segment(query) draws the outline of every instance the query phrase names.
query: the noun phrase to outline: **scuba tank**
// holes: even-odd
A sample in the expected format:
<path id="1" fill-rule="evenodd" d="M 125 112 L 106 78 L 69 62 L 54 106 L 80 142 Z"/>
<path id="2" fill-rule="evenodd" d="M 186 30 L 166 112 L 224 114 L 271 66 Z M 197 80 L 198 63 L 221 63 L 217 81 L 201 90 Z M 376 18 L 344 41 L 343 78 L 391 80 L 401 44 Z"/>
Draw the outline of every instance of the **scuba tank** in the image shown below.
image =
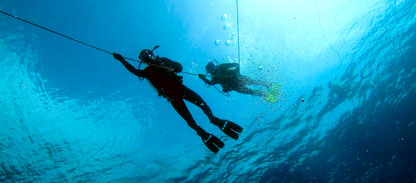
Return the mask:
<path id="1" fill-rule="evenodd" d="M 155 56 L 153 51 L 160 47 L 157 44 L 152 50 L 148 50 L 146 49 L 142 50 L 139 56 L 139 58 L 141 61 L 141 62 L 139 66 L 139 69 L 142 62 L 143 62 L 149 65 L 158 66 L 159 66 L 175 73 L 177 73 L 182 72 L 183 68 L 183 66 L 178 62 L 176 62 L 164 57 Z"/>

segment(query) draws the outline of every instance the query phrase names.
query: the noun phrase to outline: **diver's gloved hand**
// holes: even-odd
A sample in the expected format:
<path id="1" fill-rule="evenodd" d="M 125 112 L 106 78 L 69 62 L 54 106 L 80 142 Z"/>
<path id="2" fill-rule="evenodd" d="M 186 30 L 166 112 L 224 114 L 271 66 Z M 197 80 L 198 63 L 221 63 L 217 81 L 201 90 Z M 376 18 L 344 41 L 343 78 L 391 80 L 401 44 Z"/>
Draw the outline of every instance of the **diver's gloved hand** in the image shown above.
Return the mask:
<path id="1" fill-rule="evenodd" d="M 198 77 L 201 79 L 205 79 L 206 78 L 204 74 L 198 74 Z"/>
<path id="2" fill-rule="evenodd" d="M 122 55 L 117 53 L 113 53 L 113 57 L 118 60 L 123 60 L 124 59 Z"/>

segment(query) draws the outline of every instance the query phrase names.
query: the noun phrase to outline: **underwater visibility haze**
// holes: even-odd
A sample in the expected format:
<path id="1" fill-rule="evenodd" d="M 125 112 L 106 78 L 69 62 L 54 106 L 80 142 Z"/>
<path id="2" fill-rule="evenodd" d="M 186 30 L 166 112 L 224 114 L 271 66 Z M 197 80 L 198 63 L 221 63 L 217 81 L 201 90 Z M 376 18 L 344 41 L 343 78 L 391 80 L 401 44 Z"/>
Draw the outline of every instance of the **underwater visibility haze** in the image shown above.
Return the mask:
<path id="1" fill-rule="evenodd" d="M 240 63 L 241 74 L 251 77 L 281 84 L 278 102 L 270 103 L 261 98 L 232 91 L 229 97 L 223 95 L 213 87 L 208 87 L 195 75 L 180 73 L 184 84 L 200 95 L 207 103 L 215 115 L 241 125 L 244 129 L 238 140 L 231 139 L 214 126 L 200 109 L 186 102 L 197 124 L 221 139 L 226 145 L 216 154 L 211 152 L 165 98 L 159 97 L 146 80 L 141 81 L 129 72 L 111 55 L 86 46 L 0 13 L 0 182 L 416 182 L 416 0 L 239 0 L 238 5 L 238 27 L 236 1 L 231 0 L 183 1 L 165 0 L 139 1 L 91 0 L 55 1 L 51 0 L 1 0 L 0 10 L 6 12 L 103 49 L 136 59 L 141 50 L 160 46 L 154 54 L 182 63 L 184 72 L 205 74 L 205 64 L 214 60 L 220 63 Z M 238 60 L 238 39 L 240 43 L 240 60 Z M 131 62 L 136 68 L 139 63 Z"/>

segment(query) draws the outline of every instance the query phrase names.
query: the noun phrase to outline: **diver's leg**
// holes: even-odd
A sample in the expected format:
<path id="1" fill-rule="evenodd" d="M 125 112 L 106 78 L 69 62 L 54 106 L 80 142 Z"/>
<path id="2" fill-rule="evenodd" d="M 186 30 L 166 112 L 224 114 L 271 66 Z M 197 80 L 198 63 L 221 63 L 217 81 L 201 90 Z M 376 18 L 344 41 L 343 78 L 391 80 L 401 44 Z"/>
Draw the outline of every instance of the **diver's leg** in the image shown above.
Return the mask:
<path id="1" fill-rule="evenodd" d="M 250 78 L 246 76 L 241 76 L 242 84 L 247 85 L 260 85 L 265 87 L 268 88 L 270 87 L 270 84 L 267 82 L 263 80 L 255 80 Z"/>
<path id="2" fill-rule="evenodd" d="M 193 129 L 198 132 L 198 131 L 203 130 L 202 128 L 197 125 L 187 107 L 182 99 L 173 99 L 171 102 L 172 105 L 179 115 L 187 122 L 188 126 L 189 126 Z"/>
<path id="3" fill-rule="evenodd" d="M 249 88 L 245 86 L 243 86 L 236 89 L 236 91 L 240 93 L 253 95 L 261 97 L 267 96 L 267 93 L 264 92 L 260 90 L 254 90 Z"/>
<path id="4" fill-rule="evenodd" d="M 187 123 L 190 127 L 196 131 L 198 135 L 202 138 L 203 142 L 212 152 L 217 153 L 219 150 L 220 147 L 221 149 L 224 145 L 224 143 L 219 139 L 213 135 L 208 133 L 203 129 L 199 126 L 197 125 L 187 107 L 182 99 L 174 99 L 170 101 L 172 105 L 177 112 Z"/>
<path id="5" fill-rule="evenodd" d="M 238 125 L 230 121 L 226 120 L 222 120 L 218 118 L 213 115 L 211 110 L 209 107 L 201 97 L 193 91 L 185 86 L 183 86 L 184 95 L 184 99 L 189 101 L 201 108 L 204 112 L 209 118 L 211 123 L 212 123 L 220 128 L 224 133 L 233 138 L 237 140 L 239 136 L 238 132 L 239 133 L 241 133 L 243 129 Z"/>
<path id="6" fill-rule="evenodd" d="M 205 114 L 207 115 L 210 120 L 213 120 L 214 116 L 211 110 L 204 100 L 196 93 L 190 89 L 183 85 L 184 99 L 192 103 L 202 109 Z"/>

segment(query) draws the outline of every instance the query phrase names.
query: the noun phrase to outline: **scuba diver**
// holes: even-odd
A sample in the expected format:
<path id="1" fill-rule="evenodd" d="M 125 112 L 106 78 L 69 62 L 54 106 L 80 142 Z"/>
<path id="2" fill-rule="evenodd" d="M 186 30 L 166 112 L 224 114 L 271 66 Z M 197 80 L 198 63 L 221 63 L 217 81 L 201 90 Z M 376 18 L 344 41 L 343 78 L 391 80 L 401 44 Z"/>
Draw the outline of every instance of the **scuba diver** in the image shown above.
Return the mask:
<path id="1" fill-rule="evenodd" d="M 260 81 L 254 80 L 246 76 L 240 75 L 240 68 L 238 63 L 224 63 L 217 66 L 213 62 L 209 62 L 206 67 L 207 74 L 210 74 L 212 80 L 208 80 L 204 74 L 198 74 L 199 78 L 209 85 L 219 84 L 223 87 L 223 92 L 236 91 L 240 93 L 253 95 L 258 96 L 266 98 L 270 93 L 259 90 L 255 90 L 247 87 L 246 85 L 258 85 L 266 87 L 269 90 L 271 85 L 264 81 Z"/>
<path id="2" fill-rule="evenodd" d="M 244 129 L 231 121 L 219 119 L 212 114 L 211 110 L 204 100 L 196 93 L 184 85 L 183 86 L 182 77 L 177 75 L 177 73 L 182 72 L 182 65 L 179 63 L 163 57 L 155 56 L 153 51 L 160 46 L 156 46 L 151 50 L 144 49 L 140 52 L 139 59 L 143 62 L 149 66 L 140 71 L 140 64 L 137 70 L 124 59 L 122 55 L 115 53 L 113 53 L 114 58 L 120 61 L 126 68 L 129 71 L 140 78 L 146 78 L 149 82 L 157 91 L 159 96 L 162 96 L 169 101 L 177 112 L 187 123 L 201 138 L 203 142 L 212 152 L 217 153 L 220 148 L 224 147 L 224 143 L 215 136 L 207 132 L 199 126 L 197 125 L 187 107 L 185 104 L 184 99 L 192 103 L 202 109 L 204 113 L 208 116 L 210 122 L 217 126 L 226 134 L 230 137 L 236 140 L 239 138 L 239 134 Z"/>

